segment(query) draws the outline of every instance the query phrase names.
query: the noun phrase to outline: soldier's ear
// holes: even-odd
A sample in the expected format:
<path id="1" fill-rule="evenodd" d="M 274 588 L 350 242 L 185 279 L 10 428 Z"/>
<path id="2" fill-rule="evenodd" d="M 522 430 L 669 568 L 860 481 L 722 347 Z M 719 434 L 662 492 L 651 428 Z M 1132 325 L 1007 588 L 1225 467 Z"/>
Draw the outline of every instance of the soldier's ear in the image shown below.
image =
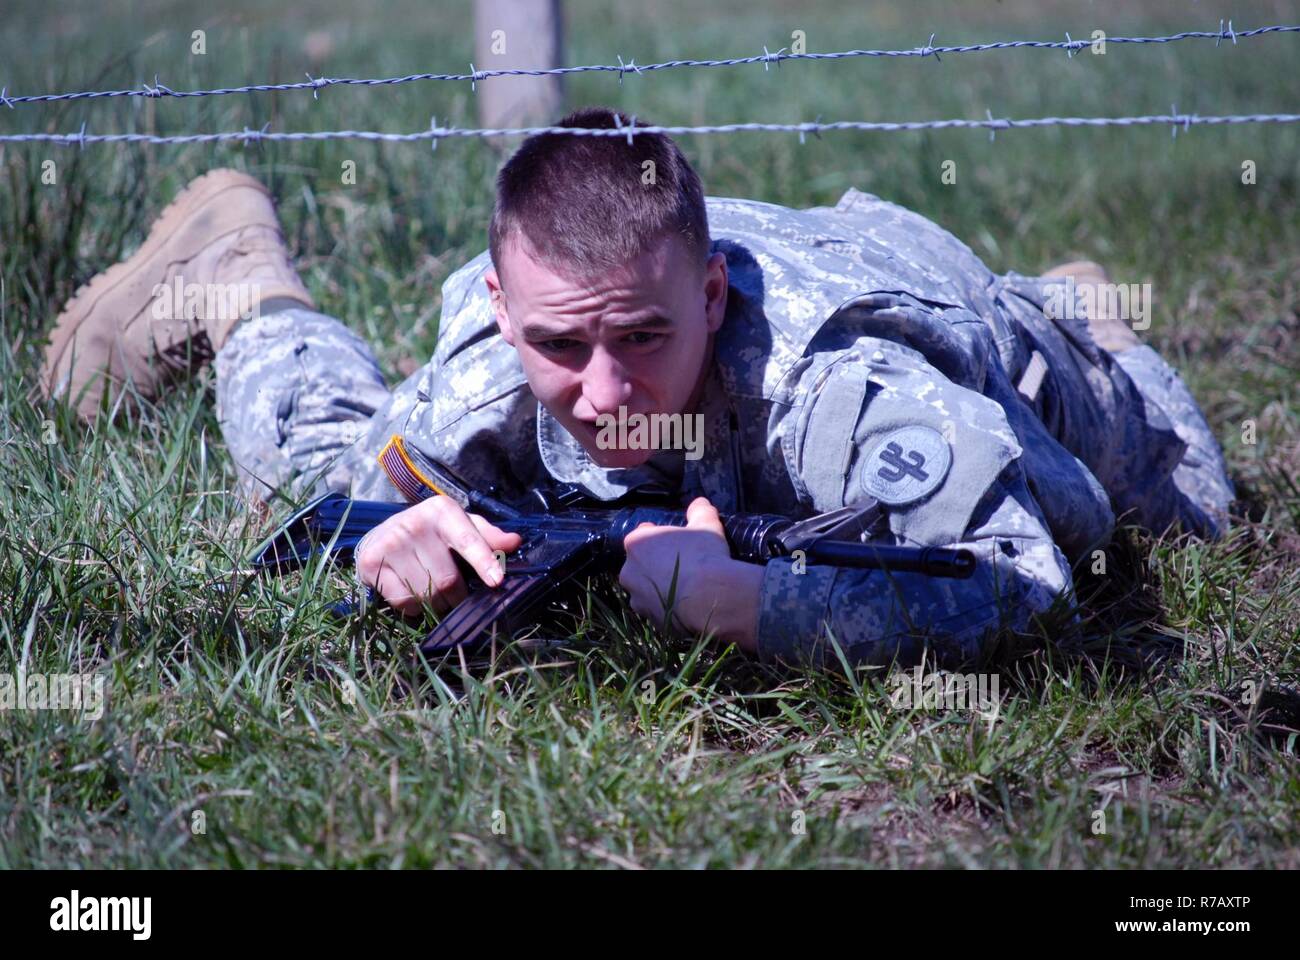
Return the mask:
<path id="1" fill-rule="evenodd" d="M 493 306 L 495 318 L 502 337 L 509 345 L 514 346 L 514 336 L 509 320 L 505 297 L 497 271 L 493 268 L 484 273 L 484 282 L 488 289 L 490 300 Z"/>
<path id="2" fill-rule="evenodd" d="M 728 289 L 728 276 L 726 255 L 720 251 L 712 254 L 705 266 L 704 275 L 706 303 L 706 317 L 707 327 L 710 333 L 716 332 L 721 326 L 725 317 Z"/>

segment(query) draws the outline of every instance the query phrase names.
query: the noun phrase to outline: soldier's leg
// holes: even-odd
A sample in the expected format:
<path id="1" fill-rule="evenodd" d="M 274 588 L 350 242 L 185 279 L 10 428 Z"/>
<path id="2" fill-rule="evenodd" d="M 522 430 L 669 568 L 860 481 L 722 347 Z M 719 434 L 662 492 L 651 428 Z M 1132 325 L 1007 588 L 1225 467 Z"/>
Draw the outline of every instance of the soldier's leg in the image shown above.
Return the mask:
<path id="1" fill-rule="evenodd" d="M 1093 297 L 1096 309 L 1086 320 L 1091 338 L 1110 355 L 1137 389 L 1145 408 L 1142 415 L 1150 422 L 1166 419 L 1187 449 L 1166 482 L 1149 485 L 1134 505 L 1142 523 L 1158 532 L 1174 523 L 1208 538 L 1220 536 L 1235 492 L 1219 445 L 1190 392 L 1175 370 L 1151 347 L 1143 344 L 1125 320 L 1108 312 L 1110 297 Z M 1044 277 L 1074 277 L 1076 286 L 1109 282 L 1100 266 L 1086 261 L 1063 265 L 1047 272 Z"/>
<path id="2" fill-rule="evenodd" d="M 1114 353 L 1114 358 L 1138 388 L 1147 404 L 1153 404 L 1163 412 L 1180 438 L 1187 444 L 1187 451 L 1171 476 L 1172 490 L 1158 491 L 1163 500 L 1161 508 L 1165 514 L 1174 513 L 1183 527 L 1209 537 L 1218 537 L 1223 531 L 1228 511 L 1235 498 L 1235 493 L 1220 446 L 1189 390 L 1173 368 L 1150 346 L 1142 345 Z"/>
<path id="3" fill-rule="evenodd" d="M 347 492 L 361 456 L 357 447 L 375 413 L 386 406 L 391 396 L 372 352 L 363 339 L 335 319 L 298 305 L 265 303 L 265 313 L 240 323 L 215 357 L 217 411 L 227 446 L 235 463 L 242 492 L 251 501 L 267 501 L 278 494 L 296 500 L 330 491 Z"/>

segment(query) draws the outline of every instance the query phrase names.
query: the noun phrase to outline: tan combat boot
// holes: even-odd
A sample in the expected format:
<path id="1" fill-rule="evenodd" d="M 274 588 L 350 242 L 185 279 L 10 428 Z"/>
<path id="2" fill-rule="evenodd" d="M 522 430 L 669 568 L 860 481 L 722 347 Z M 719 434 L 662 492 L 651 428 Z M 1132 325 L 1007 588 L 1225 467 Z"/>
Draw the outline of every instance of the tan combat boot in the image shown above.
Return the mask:
<path id="1" fill-rule="evenodd" d="M 1098 296 L 1093 301 L 1098 305 L 1094 315 L 1088 317 L 1089 330 L 1098 346 L 1112 353 L 1120 352 L 1141 345 L 1141 341 L 1128 323 L 1121 319 L 1110 315 L 1109 308 L 1110 298 Z M 1049 269 L 1042 277 L 1059 278 L 1073 277 L 1076 291 L 1086 284 L 1108 283 L 1109 279 L 1102 266 L 1090 261 L 1074 261 Z"/>
<path id="2" fill-rule="evenodd" d="M 165 383 L 187 375 L 215 355 L 240 320 L 256 311 L 261 301 L 289 299 L 313 308 L 311 297 L 292 267 L 270 195 L 259 181 L 235 170 L 219 169 L 194 179 L 158 217 L 140 249 L 82 286 L 57 319 L 45 357 L 43 386 L 50 397 L 66 397 L 84 420 L 94 419 L 106 389 L 113 410 L 128 380 L 144 398 L 156 397 Z"/>

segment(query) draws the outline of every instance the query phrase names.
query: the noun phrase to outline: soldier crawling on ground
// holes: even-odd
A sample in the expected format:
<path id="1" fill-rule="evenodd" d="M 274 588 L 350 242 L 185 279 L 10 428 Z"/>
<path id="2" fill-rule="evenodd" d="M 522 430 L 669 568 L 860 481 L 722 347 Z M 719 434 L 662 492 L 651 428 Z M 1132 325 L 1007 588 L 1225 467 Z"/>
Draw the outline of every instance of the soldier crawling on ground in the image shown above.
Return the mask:
<path id="1" fill-rule="evenodd" d="M 852 188 L 832 207 L 795 210 L 753 200 L 705 198 L 699 178 L 670 138 L 642 133 L 633 138 L 552 134 L 527 139 L 499 173 L 488 248 L 445 281 L 439 339 L 431 362 L 390 392 L 367 345 L 339 321 L 320 313 L 292 266 L 268 192 L 250 176 L 222 169 L 199 178 L 163 213 L 139 251 L 88 284 L 58 317 L 47 358 L 46 387 L 89 417 L 121 400 L 124 380 L 152 398 L 197 356 L 215 353 L 218 417 L 245 491 L 253 499 L 334 491 L 413 504 L 370 534 L 357 552 L 358 575 L 398 610 L 446 609 L 467 595 L 456 553 L 492 588 L 503 581 L 494 551 L 515 550 L 519 540 L 430 490 L 420 464 L 436 461 L 470 482 L 510 496 L 561 481 L 606 501 L 655 490 L 689 506 L 687 528 L 645 526 L 628 535 L 620 580 L 636 612 L 659 619 L 675 566 L 680 563 L 673 627 L 713 634 L 767 660 L 819 660 L 833 637 L 852 661 L 917 663 L 926 647 L 941 665 L 977 661 L 999 626 L 1021 629 L 1072 588 L 1071 565 L 1108 540 L 1118 517 L 1160 533 L 1170 526 L 1215 537 L 1234 496 L 1219 447 L 1181 379 L 1120 317 L 1044 306 L 1066 280 L 1079 291 L 1107 280 L 1095 263 L 1070 263 L 1039 276 L 995 275 L 960 241 L 924 217 Z M 975 576 L 960 581 L 775 561 L 761 567 L 731 558 L 717 511 L 772 512 L 802 517 L 874 500 L 886 510 L 875 536 L 901 544 L 964 546 L 979 558 Z M 183 282 L 258 285 L 259 309 L 248 319 L 152 315 L 151 290 Z M 702 455 L 597 443 L 601 421 L 656 414 L 698 415 L 704 427 Z M 613 129 L 614 113 L 594 107 L 566 117 L 563 127 Z"/>

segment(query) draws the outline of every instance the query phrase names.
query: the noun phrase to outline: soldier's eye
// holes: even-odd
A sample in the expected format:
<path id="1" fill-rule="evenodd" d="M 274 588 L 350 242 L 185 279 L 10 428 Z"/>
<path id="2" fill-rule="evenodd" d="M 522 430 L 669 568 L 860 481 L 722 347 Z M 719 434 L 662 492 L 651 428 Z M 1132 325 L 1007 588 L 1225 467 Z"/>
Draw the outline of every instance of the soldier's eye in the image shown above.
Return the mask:
<path id="1" fill-rule="evenodd" d="M 657 333 L 650 331 L 639 331 L 629 335 L 628 340 L 634 344 L 641 345 L 652 343 L 664 338 L 664 334 Z"/>
<path id="2" fill-rule="evenodd" d="M 556 353 L 560 353 L 568 350 L 579 344 L 578 341 L 568 338 L 556 338 L 549 340 L 541 341 L 537 344 L 539 348 L 547 352 Z"/>

